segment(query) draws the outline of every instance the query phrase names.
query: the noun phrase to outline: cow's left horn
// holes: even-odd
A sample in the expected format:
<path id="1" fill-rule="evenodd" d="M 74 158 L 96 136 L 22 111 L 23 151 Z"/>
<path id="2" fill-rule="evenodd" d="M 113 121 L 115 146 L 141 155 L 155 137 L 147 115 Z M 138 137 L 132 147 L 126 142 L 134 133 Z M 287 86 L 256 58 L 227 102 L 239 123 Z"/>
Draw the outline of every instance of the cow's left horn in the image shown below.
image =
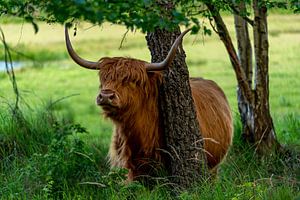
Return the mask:
<path id="1" fill-rule="evenodd" d="M 182 42 L 182 40 L 185 34 L 189 32 L 192 29 L 190 28 L 183 32 L 177 37 L 170 50 L 168 53 L 167 57 L 161 62 L 159 63 L 149 63 L 145 66 L 147 71 L 158 71 L 163 70 L 171 64 L 175 57 L 176 53 L 176 51 L 178 47 Z"/>
<path id="2" fill-rule="evenodd" d="M 74 50 L 71 44 L 70 40 L 67 26 L 65 26 L 65 36 L 66 46 L 69 54 L 72 59 L 79 65 L 85 68 L 89 69 L 98 70 L 99 68 L 98 62 L 94 62 L 88 61 L 83 59 L 79 56 L 77 54 Z"/>

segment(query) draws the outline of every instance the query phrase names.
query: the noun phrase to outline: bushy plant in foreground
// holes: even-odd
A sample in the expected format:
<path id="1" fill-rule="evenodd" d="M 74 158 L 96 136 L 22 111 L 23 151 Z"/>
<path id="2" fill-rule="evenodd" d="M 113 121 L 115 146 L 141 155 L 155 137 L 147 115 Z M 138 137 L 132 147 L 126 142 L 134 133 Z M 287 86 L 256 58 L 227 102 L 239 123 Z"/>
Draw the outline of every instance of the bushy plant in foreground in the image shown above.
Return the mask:
<path id="1" fill-rule="evenodd" d="M 17 114 L 10 109 L 0 107 L 0 156 L 1 160 L 0 171 L 0 185 L 4 185 L 0 189 L 0 196 L 4 197 L 19 198 L 23 195 L 29 197 L 37 193 L 45 194 L 50 197 L 59 197 L 66 186 L 73 185 L 90 177 L 96 178 L 99 172 L 94 160 L 88 152 L 85 143 L 76 135 L 88 132 L 78 124 L 72 124 L 69 120 L 63 119 L 59 120 L 49 108 L 26 111 L 17 110 Z M 14 195 L 7 195 L 12 192 Z"/>
<path id="2" fill-rule="evenodd" d="M 94 177 L 98 175 L 97 165 L 86 150 L 84 142 L 80 139 L 72 135 L 79 133 L 86 133 L 86 130 L 78 124 L 64 124 L 54 123 L 54 136 L 50 144 L 46 153 L 42 154 L 34 154 L 27 168 L 31 172 L 35 173 L 38 169 L 38 176 L 35 176 L 32 181 L 37 177 L 43 182 L 42 190 L 50 197 L 61 198 L 66 186 L 75 185 L 89 177 Z M 32 168 L 33 165 L 38 165 L 39 167 Z"/>

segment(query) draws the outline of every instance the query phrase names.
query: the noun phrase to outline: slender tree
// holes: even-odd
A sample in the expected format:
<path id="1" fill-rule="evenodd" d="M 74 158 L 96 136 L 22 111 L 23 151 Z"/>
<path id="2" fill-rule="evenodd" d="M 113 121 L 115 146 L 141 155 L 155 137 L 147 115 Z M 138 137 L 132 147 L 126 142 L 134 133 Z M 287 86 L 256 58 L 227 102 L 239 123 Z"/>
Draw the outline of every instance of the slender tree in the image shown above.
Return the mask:
<path id="1" fill-rule="evenodd" d="M 236 33 L 238 49 L 238 54 L 240 65 L 244 70 L 249 87 L 252 88 L 252 82 L 253 72 L 252 65 L 253 67 L 252 58 L 252 48 L 248 26 L 248 22 L 241 16 L 236 13 L 234 16 L 235 29 Z M 250 133 L 253 128 L 253 123 L 251 123 L 251 116 L 253 116 L 253 109 L 249 105 L 247 100 L 244 96 L 241 87 L 238 86 L 237 95 L 238 103 L 238 107 L 242 124 L 243 130 L 243 135 L 245 140 L 253 142 L 254 140 Z M 241 13 L 247 13 L 245 2 L 241 1 L 237 6 Z M 252 26 L 254 22 L 250 22 Z"/>
<path id="2" fill-rule="evenodd" d="M 247 11 L 245 2 L 241 1 L 237 3 L 230 2 L 229 5 L 231 9 L 235 13 L 234 17 L 238 47 L 238 53 L 236 53 L 232 40 L 225 24 L 220 14 L 220 9 L 209 1 L 206 4 L 216 25 L 216 31 L 226 48 L 236 75 L 238 83 L 238 106 L 243 127 L 243 139 L 247 142 L 254 145 L 256 150 L 261 155 L 267 155 L 273 152 L 273 150 L 281 150 L 281 146 L 276 138 L 275 130 L 270 112 L 269 97 L 269 76 L 268 72 L 269 66 L 269 46 L 268 37 L 267 14 L 267 4 L 256 0 L 252 0 L 252 7 L 254 15 L 254 19 L 252 20 L 246 15 Z M 255 60 L 253 66 L 252 59 L 252 48 L 249 35 L 248 24 L 250 24 L 253 28 L 254 52 Z M 253 69 L 255 72 L 253 75 Z"/>

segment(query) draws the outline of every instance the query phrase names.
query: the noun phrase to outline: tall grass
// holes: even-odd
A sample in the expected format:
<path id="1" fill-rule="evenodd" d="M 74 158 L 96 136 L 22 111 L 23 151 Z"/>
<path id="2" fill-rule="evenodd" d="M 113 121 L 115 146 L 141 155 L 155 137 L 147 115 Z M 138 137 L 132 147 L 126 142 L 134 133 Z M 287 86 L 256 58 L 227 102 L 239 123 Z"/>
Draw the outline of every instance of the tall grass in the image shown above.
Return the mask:
<path id="1" fill-rule="evenodd" d="M 0 155 L 1 159 L 0 176 L 0 199 L 7 199 L 172 199 L 176 198 L 185 199 L 292 199 L 300 195 L 299 168 L 299 154 L 293 154 L 288 157 L 284 157 L 276 155 L 267 159 L 262 159 L 257 157 L 252 147 L 241 143 L 240 137 L 240 123 L 235 123 L 235 133 L 234 144 L 229 153 L 226 160 L 221 166 L 218 177 L 213 181 L 202 182 L 187 190 L 174 193 L 172 184 L 165 181 L 162 185 L 159 180 L 151 189 L 137 182 L 125 184 L 127 170 L 115 169 L 109 171 L 105 157 L 105 152 L 99 152 L 97 147 L 88 145 L 77 136 L 81 134 L 87 134 L 86 129 L 74 123 L 66 117 L 57 117 L 52 107 L 48 106 L 32 109 L 22 110 L 23 121 L 16 121 L 8 107 L 1 106 L 1 122 L 0 126 L 1 140 L 1 148 Z M 294 118 L 295 122 L 299 123 L 298 119 Z M 293 117 L 289 116 L 288 121 Z"/>
<path id="2" fill-rule="evenodd" d="M 0 106 L 0 131 L 1 135 L 0 142 L 0 155 L 1 161 L 0 170 L 1 174 L 0 179 L 0 197 L 4 199 L 9 198 L 30 198 L 40 193 L 47 197 L 61 197 L 64 189 L 81 180 L 87 177 L 95 177 L 99 173 L 98 168 L 94 160 L 90 157 L 85 148 L 84 142 L 78 138 L 77 133 L 86 133 L 86 129 L 79 125 L 73 124 L 70 119 L 63 118 L 59 119 L 54 113 L 52 109 L 52 103 L 42 108 L 38 108 L 19 111 L 19 118 L 15 114 L 11 112 L 10 107 Z"/>
<path id="3" fill-rule="evenodd" d="M 31 155 L 35 152 L 39 152 L 43 150 L 49 143 L 49 139 L 51 135 L 50 122 L 48 122 L 52 120 L 52 116 L 50 116 L 46 113 L 41 111 L 37 111 L 34 115 L 25 116 L 21 113 L 16 114 L 11 108 L 5 108 L 1 105 L 0 120 L 0 125 L 1 139 L 0 141 L 1 145 L 0 149 L 1 157 L 7 157 L 12 154 L 16 154 L 19 156 L 26 156 Z M 39 143 L 41 145 L 35 145 Z M 27 115 L 28 113 L 24 114 Z"/>

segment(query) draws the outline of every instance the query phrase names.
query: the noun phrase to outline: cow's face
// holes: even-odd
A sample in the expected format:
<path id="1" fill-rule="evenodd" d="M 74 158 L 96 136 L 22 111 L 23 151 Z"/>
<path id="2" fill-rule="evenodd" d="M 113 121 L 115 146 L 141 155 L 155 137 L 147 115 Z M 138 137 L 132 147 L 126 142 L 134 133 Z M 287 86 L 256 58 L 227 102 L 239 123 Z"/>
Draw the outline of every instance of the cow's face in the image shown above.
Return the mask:
<path id="1" fill-rule="evenodd" d="M 139 60 L 124 58 L 104 58 L 100 61 L 101 65 L 99 74 L 100 82 L 100 90 L 96 100 L 97 105 L 101 106 L 105 114 L 110 117 L 121 113 L 132 112 L 139 107 L 146 98 L 149 88 L 149 79 L 148 75 L 144 66 L 144 62 Z"/>
<path id="2" fill-rule="evenodd" d="M 97 104 L 102 107 L 107 116 L 111 116 L 119 114 L 120 112 L 127 113 L 133 113 L 148 99 L 157 95 L 154 90 L 156 78 L 161 77 L 159 73 L 155 73 L 166 69 L 171 64 L 175 57 L 178 46 L 182 43 L 182 37 L 192 29 L 188 29 L 181 33 L 174 42 L 166 58 L 162 62 L 156 63 L 149 63 L 144 61 L 133 59 L 119 57 L 111 58 L 103 58 L 96 62 L 89 61 L 81 58 L 74 50 L 71 44 L 67 27 L 65 27 L 65 32 L 66 46 L 69 54 L 74 61 L 79 65 L 85 68 L 100 71 L 100 92 L 96 99 Z"/>

